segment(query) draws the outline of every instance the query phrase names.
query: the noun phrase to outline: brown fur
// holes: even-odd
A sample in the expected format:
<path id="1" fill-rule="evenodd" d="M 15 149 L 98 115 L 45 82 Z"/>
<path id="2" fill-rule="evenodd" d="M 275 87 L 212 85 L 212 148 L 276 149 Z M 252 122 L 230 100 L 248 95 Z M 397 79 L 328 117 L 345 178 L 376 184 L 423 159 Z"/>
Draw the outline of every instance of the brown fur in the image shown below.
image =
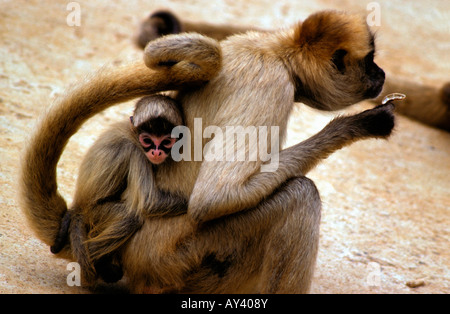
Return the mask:
<path id="1" fill-rule="evenodd" d="M 263 161 L 181 161 L 158 170 L 155 182 L 160 189 L 189 198 L 187 215 L 171 217 L 149 217 L 123 248 L 121 262 L 131 288 L 136 292 L 222 292 L 302 293 L 308 291 L 311 283 L 319 240 L 320 198 L 314 183 L 304 176 L 317 162 L 339 148 L 359 139 L 374 137 L 387 138 L 394 125 L 391 105 L 385 105 L 354 116 L 337 118 L 315 137 L 280 152 L 279 168 L 273 172 L 259 172 Z M 224 130 L 228 126 L 279 126 L 280 140 L 276 145 L 280 148 L 286 135 L 287 121 L 296 98 L 313 107 L 330 110 L 341 108 L 380 92 L 385 75 L 373 62 L 370 53 L 373 49 L 373 37 L 363 19 L 336 12 L 319 12 L 291 29 L 270 33 L 254 32 L 230 37 L 221 43 L 222 67 L 217 75 L 201 88 L 180 90 L 175 97 L 183 106 L 186 126 L 193 132 L 194 118 L 202 117 L 203 127 L 214 125 Z M 144 62 L 152 67 L 167 55 L 210 55 L 211 47 L 193 42 L 186 34 L 179 37 L 165 37 L 146 45 Z M 39 220 L 34 219 L 43 208 L 32 208 L 33 203 L 26 203 L 26 211 L 42 239 L 53 239 L 63 211 L 56 215 L 52 212 L 52 224 L 38 226 Z M 86 95 L 70 105 L 70 97 L 64 101 L 68 107 L 58 111 L 60 115 L 72 110 L 78 112 L 90 103 L 95 91 L 104 89 L 104 80 L 86 83 L 79 91 L 89 90 L 92 94 Z M 45 164 L 56 165 L 56 160 L 46 160 L 44 164 L 34 162 L 38 157 L 33 154 L 26 160 L 31 166 L 23 168 L 25 179 L 33 172 L 46 172 Z M 137 92 L 121 87 L 120 73 L 135 74 L 131 67 L 109 76 L 108 83 L 118 87 L 121 93 L 134 96 Z M 137 91 L 149 84 L 138 75 L 135 80 Z M 45 125 L 38 133 L 47 141 L 51 130 Z M 65 138 L 69 135 L 61 131 L 62 125 L 56 124 L 53 132 Z M 143 202 L 132 195 L 125 195 L 126 202 Z M 328 31 L 339 37 L 340 41 L 329 42 Z M 24 198 L 34 189 L 22 186 Z M 257 148 L 246 145 L 247 154 Z M 33 145 L 33 152 L 41 152 L 40 148 Z M 37 196 L 40 204 L 45 198 Z M 26 184 L 37 184 L 24 179 Z M 166 66 L 173 63 L 167 58 Z M 135 183 L 140 188 L 138 176 Z M 89 118 L 83 114 L 80 119 Z M 138 165 L 133 160 L 130 165 Z"/>
<path id="2" fill-rule="evenodd" d="M 398 112 L 423 123 L 450 131 L 450 83 L 446 83 L 440 88 L 425 85 L 393 76 L 388 76 L 382 94 L 384 95 L 396 92 L 401 92 L 407 95 L 407 99 L 399 104 L 397 111 Z M 207 35 L 218 40 L 221 40 L 234 34 L 243 33 L 253 29 L 249 27 L 238 26 L 234 25 L 217 25 L 200 22 L 182 20 L 170 11 L 156 11 L 143 21 L 139 34 L 139 44 L 142 48 L 150 41 L 162 36 L 161 29 L 165 30 L 164 34 L 194 31 Z M 341 38 L 341 36 L 352 35 L 356 37 L 363 35 L 360 31 L 354 28 L 354 23 L 350 24 L 342 25 L 333 29 L 323 29 L 324 33 L 328 36 L 327 40 L 331 45 L 336 46 L 343 43 L 356 43 L 348 38 Z M 318 20 L 313 24 L 305 25 L 301 28 L 305 31 L 307 26 L 311 29 L 316 29 L 320 21 Z M 322 54 L 327 52 L 326 50 L 322 51 L 315 50 L 315 54 L 325 59 L 327 56 Z M 342 32 L 341 30 L 346 27 L 352 27 L 353 32 Z M 381 96 L 373 100 L 378 103 L 381 99 Z M 308 29 L 305 34 L 312 34 Z M 346 50 L 354 50 L 347 47 Z M 172 27 L 167 27 L 169 23 Z M 305 38 L 307 42 L 309 38 Z"/>

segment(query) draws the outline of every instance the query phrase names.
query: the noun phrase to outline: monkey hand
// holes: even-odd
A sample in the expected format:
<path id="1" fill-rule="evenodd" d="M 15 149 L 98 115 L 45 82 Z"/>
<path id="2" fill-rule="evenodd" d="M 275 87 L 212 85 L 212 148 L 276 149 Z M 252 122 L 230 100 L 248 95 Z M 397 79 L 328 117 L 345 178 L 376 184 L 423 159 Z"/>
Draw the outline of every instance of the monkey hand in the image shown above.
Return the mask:
<path id="1" fill-rule="evenodd" d="M 166 71 L 171 80 L 177 82 L 208 81 L 217 74 L 221 67 L 221 50 L 218 41 L 208 37 L 192 33 L 177 35 L 169 35 L 150 42 L 146 47 L 144 53 L 144 61 L 147 67 L 160 71 Z"/>
<path id="2" fill-rule="evenodd" d="M 395 119 L 394 112 L 395 106 L 391 101 L 395 99 L 391 99 L 376 107 L 372 109 L 367 110 L 361 113 L 354 116 L 358 120 L 355 120 L 357 125 L 357 130 L 363 134 L 357 134 L 360 136 L 366 137 L 387 138 L 391 133 L 395 125 Z"/>

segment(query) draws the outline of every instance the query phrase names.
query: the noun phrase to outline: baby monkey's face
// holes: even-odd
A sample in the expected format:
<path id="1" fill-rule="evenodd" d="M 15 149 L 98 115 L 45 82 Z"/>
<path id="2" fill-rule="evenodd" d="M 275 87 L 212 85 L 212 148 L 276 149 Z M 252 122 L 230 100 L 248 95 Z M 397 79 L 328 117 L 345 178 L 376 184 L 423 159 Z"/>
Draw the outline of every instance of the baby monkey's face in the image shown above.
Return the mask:
<path id="1" fill-rule="evenodd" d="M 139 134 L 139 141 L 145 152 L 147 157 L 152 164 L 157 165 L 163 163 L 170 154 L 170 150 L 175 143 L 177 139 L 171 137 L 170 133 L 168 134 L 158 136 L 144 131 Z"/>

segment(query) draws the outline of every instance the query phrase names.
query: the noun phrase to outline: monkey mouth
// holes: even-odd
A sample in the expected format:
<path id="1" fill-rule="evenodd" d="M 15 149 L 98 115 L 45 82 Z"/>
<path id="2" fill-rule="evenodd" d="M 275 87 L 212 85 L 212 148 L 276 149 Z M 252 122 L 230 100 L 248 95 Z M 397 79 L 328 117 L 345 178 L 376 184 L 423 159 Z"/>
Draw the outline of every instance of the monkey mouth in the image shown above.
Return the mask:
<path id="1" fill-rule="evenodd" d="M 368 89 L 366 91 L 364 94 L 364 98 L 369 99 L 377 97 L 381 92 L 383 88 L 384 82 L 384 80 L 377 82 Z"/>
<path id="2" fill-rule="evenodd" d="M 380 69 L 377 74 L 372 77 L 369 81 L 368 87 L 365 92 L 364 95 L 365 98 L 374 98 L 378 96 L 381 92 L 383 88 L 385 80 L 385 73 L 384 71 Z"/>
<path id="3" fill-rule="evenodd" d="M 153 164 L 158 165 L 164 162 L 164 158 L 157 159 L 153 158 L 150 160 Z"/>
<path id="4" fill-rule="evenodd" d="M 164 162 L 166 158 L 166 155 L 157 156 L 149 154 L 148 152 L 147 157 L 152 164 L 157 165 L 158 165 Z"/>

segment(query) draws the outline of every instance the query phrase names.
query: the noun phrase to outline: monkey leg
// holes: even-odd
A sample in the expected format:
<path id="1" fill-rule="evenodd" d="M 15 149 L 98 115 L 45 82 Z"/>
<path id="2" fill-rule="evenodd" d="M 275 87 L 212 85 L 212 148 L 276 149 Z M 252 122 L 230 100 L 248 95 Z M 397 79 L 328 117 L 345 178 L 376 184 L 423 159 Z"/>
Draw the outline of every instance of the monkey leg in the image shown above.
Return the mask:
<path id="1" fill-rule="evenodd" d="M 305 293 L 309 291 L 318 249 L 321 208 L 321 203 L 318 191 L 314 183 L 306 177 L 296 177 L 287 181 L 255 208 L 206 223 L 199 231 L 197 235 L 187 247 L 189 252 L 197 252 L 201 264 L 195 266 L 186 280 L 186 284 L 182 292 L 193 293 Z"/>
<path id="2" fill-rule="evenodd" d="M 262 244 L 266 243 L 262 259 L 263 263 L 258 292 L 263 293 L 308 293 L 311 284 L 319 242 L 319 228 L 321 213 L 321 203 L 319 194 L 314 182 L 306 177 L 297 177 L 288 181 L 274 194 L 272 198 L 263 202 L 259 207 L 277 212 L 280 218 L 274 223 L 268 233 L 264 235 L 265 240 Z"/>

